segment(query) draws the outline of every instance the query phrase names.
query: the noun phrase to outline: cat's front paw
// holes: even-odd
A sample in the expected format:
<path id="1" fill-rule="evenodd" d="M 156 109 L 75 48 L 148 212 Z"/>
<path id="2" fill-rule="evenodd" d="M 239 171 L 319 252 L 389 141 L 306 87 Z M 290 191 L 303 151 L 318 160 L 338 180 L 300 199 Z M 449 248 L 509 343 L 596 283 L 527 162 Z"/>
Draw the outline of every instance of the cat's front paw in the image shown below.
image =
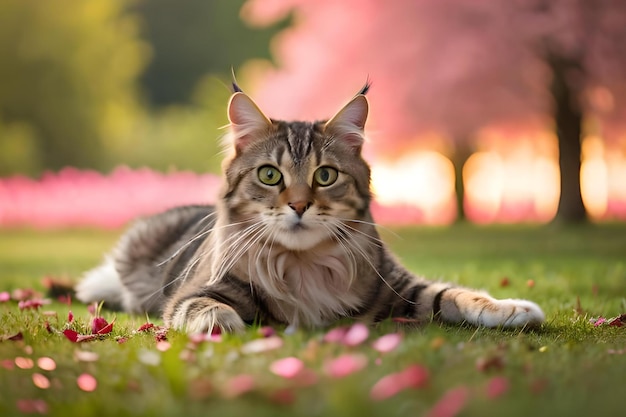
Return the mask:
<path id="1" fill-rule="evenodd" d="M 488 327 L 504 327 L 508 328 L 523 327 L 533 327 L 538 326 L 545 321 L 545 315 L 539 306 L 533 302 L 527 300 L 517 299 L 503 299 L 501 300 L 490 300 L 488 307 L 481 310 L 481 313 L 478 315 L 476 324 Z"/>
<path id="2" fill-rule="evenodd" d="M 237 333 L 245 331 L 245 324 L 239 315 L 232 307 L 209 298 L 202 297 L 187 299 L 179 305 L 169 319 L 166 318 L 166 324 L 173 328 L 185 331 L 190 334 L 205 333 L 211 333 L 213 329 L 218 328 L 222 331 L 228 333 Z"/>

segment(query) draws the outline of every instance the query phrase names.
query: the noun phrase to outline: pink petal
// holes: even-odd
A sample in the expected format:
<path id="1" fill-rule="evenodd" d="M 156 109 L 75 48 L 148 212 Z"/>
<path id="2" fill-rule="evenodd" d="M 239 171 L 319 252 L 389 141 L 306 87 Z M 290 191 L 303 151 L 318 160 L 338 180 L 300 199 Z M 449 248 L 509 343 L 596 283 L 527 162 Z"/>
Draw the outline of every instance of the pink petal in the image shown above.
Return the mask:
<path id="1" fill-rule="evenodd" d="M 49 388 L 51 384 L 49 379 L 44 375 L 39 373 L 34 373 L 31 378 L 32 378 L 33 384 L 37 387 L 41 389 L 47 389 Z"/>
<path id="2" fill-rule="evenodd" d="M 304 363 L 300 359 L 293 357 L 289 357 L 277 360 L 270 364 L 270 371 L 275 374 L 284 378 L 293 378 L 297 376 L 304 368 Z"/>
<path id="3" fill-rule="evenodd" d="M 239 396 L 254 389 L 256 385 L 254 378 L 250 375 L 245 374 L 241 374 L 230 378 L 223 387 L 223 395 L 228 398 L 234 398 Z"/>
<path id="4" fill-rule="evenodd" d="M 454 417 L 463 409 L 469 397 L 470 392 L 468 388 L 464 386 L 451 389 L 445 393 L 442 397 L 433 407 L 427 415 L 429 417 Z"/>
<path id="5" fill-rule="evenodd" d="M 156 349 L 162 352 L 164 352 L 170 349 L 171 348 L 171 344 L 167 341 L 158 341 L 156 344 Z"/>
<path id="6" fill-rule="evenodd" d="M 87 392 L 94 392 L 97 387 L 97 380 L 91 375 L 86 373 L 82 373 L 77 379 L 77 384 L 80 389 Z"/>
<path id="7" fill-rule="evenodd" d="M 274 328 L 268 326 L 264 326 L 259 328 L 258 333 L 263 337 L 268 337 L 276 335 L 276 332 Z"/>
<path id="8" fill-rule="evenodd" d="M 71 310 L 68 313 L 68 323 L 72 323 L 74 320 L 74 316 Z"/>
<path id="9" fill-rule="evenodd" d="M 9 292 L 5 291 L 1 292 L 0 293 L 0 302 L 6 302 L 10 301 L 11 297 Z"/>
<path id="10" fill-rule="evenodd" d="M 99 357 L 99 356 L 96 352 L 77 350 L 74 353 L 74 359 L 80 362 L 94 362 L 98 361 Z"/>
<path id="11" fill-rule="evenodd" d="M 356 346 L 366 341 L 369 336 L 369 330 L 366 325 L 361 323 L 357 323 L 349 328 L 342 341 L 344 345 L 351 346 Z"/>
<path id="12" fill-rule="evenodd" d="M 253 341 L 248 342 L 241 347 L 241 352 L 245 354 L 250 354 L 259 353 L 271 350 L 277 349 L 283 346 L 283 340 L 276 336 L 271 336 L 271 337 L 252 340 Z"/>
<path id="13" fill-rule="evenodd" d="M 23 357 L 16 357 L 14 361 L 16 366 L 21 369 L 29 369 L 33 368 L 34 364 L 34 362 L 32 359 Z"/>
<path id="14" fill-rule="evenodd" d="M 323 339 L 325 341 L 323 342 L 332 343 L 337 343 L 342 342 L 349 328 L 345 327 L 336 327 L 338 328 L 334 328 L 327 332 Z"/>
<path id="15" fill-rule="evenodd" d="M 394 396 L 405 389 L 412 388 L 419 388 L 424 386 L 429 380 L 429 373 L 427 369 L 418 365 L 412 365 L 400 372 L 390 374 L 380 379 L 372 388 L 370 392 L 370 398 L 377 401 L 383 400 Z"/>
<path id="16" fill-rule="evenodd" d="M 36 413 L 41 414 L 48 414 L 48 407 L 47 403 L 43 400 L 37 399 L 33 400 L 27 399 L 19 399 L 16 403 L 17 408 L 21 413 L 28 414 L 32 414 Z"/>
<path id="17" fill-rule="evenodd" d="M 498 376 L 500 377 L 493 377 L 487 384 L 486 392 L 488 397 L 491 399 L 494 399 L 501 396 L 507 392 L 510 387 L 508 379 L 504 377 Z"/>
<path id="18" fill-rule="evenodd" d="M 325 370 L 328 375 L 333 378 L 341 378 L 361 370 L 367 365 L 367 357 L 361 354 L 344 354 L 330 361 L 325 364 Z"/>
<path id="19" fill-rule="evenodd" d="M 41 369 L 47 371 L 52 371 L 56 369 L 56 363 L 52 358 L 48 357 L 40 357 L 37 361 L 37 366 Z"/>
<path id="20" fill-rule="evenodd" d="M 373 342 L 372 347 L 376 350 L 382 353 L 387 353 L 394 350 L 398 347 L 402 340 L 402 335 L 398 333 L 393 333 L 382 336 Z"/>

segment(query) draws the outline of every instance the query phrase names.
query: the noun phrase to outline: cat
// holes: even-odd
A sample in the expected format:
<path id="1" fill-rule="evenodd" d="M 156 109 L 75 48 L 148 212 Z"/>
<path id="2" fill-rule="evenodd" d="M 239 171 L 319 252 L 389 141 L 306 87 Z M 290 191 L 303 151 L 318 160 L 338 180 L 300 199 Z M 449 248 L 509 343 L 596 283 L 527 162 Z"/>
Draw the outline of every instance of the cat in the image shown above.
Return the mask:
<path id="1" fill-rule="evenodd" d="M 545 319 L 540 306 L 530 301 L 514 299 L 494 299 L 486 293 L 443 282 L 430 281 L 411 273 L 397 261 L 380 238 L 370 211 L 370 169 L 361 153 L 369 107 L 366 95 L 369 83 L 328 121 L 288 122 L 268 118 L 251 99 L 233 82 L 234 91 L 228 104 L 229 131 L 226 142 L 231 155 L 223 163 L 223 185 L 216 205 L 179 207 L 138 221 L 132 225 L 100 266 L 88 272 L 75 287 L 77 298 L 84 302 L 104 301 L 108 306 L 132 313 L 160 314 L 166 326 L 190 333 L 219 331 L 241 332 L 252 323 L 314 328 L 328 325 L 347 317 L 371 323 L 390 318 L 400 318 L 412 322 L 440 321 L 490 327 L 514 327 L 539 326 Z"/>

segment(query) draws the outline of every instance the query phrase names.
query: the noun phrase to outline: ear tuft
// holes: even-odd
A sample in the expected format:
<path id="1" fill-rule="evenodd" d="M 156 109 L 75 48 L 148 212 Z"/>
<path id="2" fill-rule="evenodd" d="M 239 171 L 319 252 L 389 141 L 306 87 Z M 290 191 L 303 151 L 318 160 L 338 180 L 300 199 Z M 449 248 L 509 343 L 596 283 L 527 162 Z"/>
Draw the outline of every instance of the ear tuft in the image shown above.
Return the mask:
<path id="1" fill-rule="evenodd" d="M 368 114 L 369 107 L 367 99 L 364 94 L 358 94 L 347 104 L 332 118 L 325 124 L 325 130 L 356 150 L 360 152 L 364 139 L 364 128 Z"/>
<path id="2" fill-rule="evenodd" d="M 228 117 L 235 147 L 238 152 L 243 150 L 261 134 L 269 128 L 272 124 L 271 122 L 251 99 L 242 92 L 236 92 L 231 97 L 228 107 Z"/>

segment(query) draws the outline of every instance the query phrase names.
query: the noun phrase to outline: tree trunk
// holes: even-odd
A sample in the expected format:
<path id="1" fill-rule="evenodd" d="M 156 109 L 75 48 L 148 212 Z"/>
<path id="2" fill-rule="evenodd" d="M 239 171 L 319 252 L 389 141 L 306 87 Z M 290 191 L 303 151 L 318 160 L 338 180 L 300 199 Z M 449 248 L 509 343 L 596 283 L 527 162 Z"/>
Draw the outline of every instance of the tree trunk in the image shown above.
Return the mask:
<path id="1" fill-rule="evenodd" d="M 468 145 L 466 141 L 459 139 L 455 145 L 455 150 L 452 158 L 452 162 L 454 167 L 455 179 L 455 189 L 457 212 L 456 222 L 458 223 L 466 220 L 464 204 L 465 198 L 465 193 L 463 177 L 463 169 L 465 164 L 473 152 L 471 146 Z"/>
<path id="2" fill-rule="evenodd" d="M 560 199 L 555 221 L 567 223 L 574 223 L 586 221 L 586 213 L 582 199 L 580 184 L 581 154 L 581 133 L 583 117 L 578 100 L 578 89 L 572 87 L 567 78 L 569 72 L 576 69 L 576 64 L 559 58 L 551 57 L 549 61 L 553 71 L 553 78 L 551 86 L 551 91 L 554 101 L 554 113 L 558 140 L 560 176 Z"/>

